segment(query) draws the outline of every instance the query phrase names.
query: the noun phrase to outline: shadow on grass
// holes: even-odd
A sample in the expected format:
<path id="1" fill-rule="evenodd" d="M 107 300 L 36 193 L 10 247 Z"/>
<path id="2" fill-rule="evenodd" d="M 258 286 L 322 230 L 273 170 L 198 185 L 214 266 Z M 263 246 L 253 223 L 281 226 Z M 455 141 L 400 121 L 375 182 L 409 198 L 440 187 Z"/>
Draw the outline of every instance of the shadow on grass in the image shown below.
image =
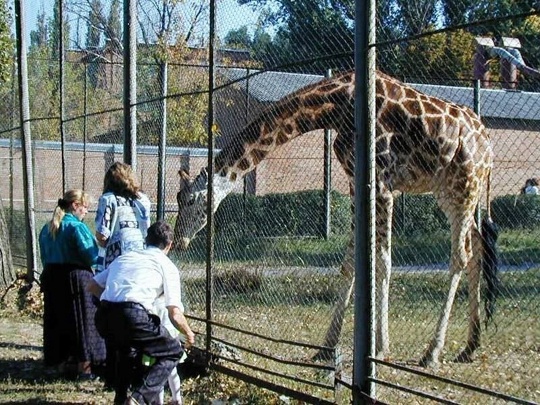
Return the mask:
<path id="1" fill-rule="evenodd" d="M 12 404 L 46 404 L 50 405 L 57 404 L 62 404 L 64 405 L 70 402 L 60 401 L 51 401 L 41 398 L 32 398 L 34 399 L 18 400 L 20 401 L 14 400 L 10 400 L 9 403 Z M 82 404 L 85 402 L 71 402 L 72 404 Z M 32 390 L 30 387 L 28 390 Z"/>
<path id="2" fill-rule="evenodd" d="M 0 359 L 0 403 L 21 404 L 83 404 L 108 403 L 106 395 L 109 395 L 103 387 L 103 382 L 99 380 L 91 381 L 79 381 L 65 378 L 54 367 L 50 368 L 45 367 L 42 359 L 8 359 Z M 66 399 L 60 400 L 48 399 L 52 396 Z M 89 397 L 97 400 L 88 400 Z"/>
<path id="3" fill-rule="evenodd" d="M 24 381 L 30 383 L 48 383 L 65 380 L 56 369 L 50 368 L 46 368 L 43 364 L 43 359 L 0 359 L 0 380 L 11 380 Z"/>
<path id="4" fill-rule="evenodd" d="M 6 348 L 18 350 L 25 350 L 40 351 L 42 350 L 41 346 L 31 345 L 24 345 L 16 343 L 0 342 L 0 348 Z M 0 372 L 1 374 L 1 370 L 0 368 Z"/>

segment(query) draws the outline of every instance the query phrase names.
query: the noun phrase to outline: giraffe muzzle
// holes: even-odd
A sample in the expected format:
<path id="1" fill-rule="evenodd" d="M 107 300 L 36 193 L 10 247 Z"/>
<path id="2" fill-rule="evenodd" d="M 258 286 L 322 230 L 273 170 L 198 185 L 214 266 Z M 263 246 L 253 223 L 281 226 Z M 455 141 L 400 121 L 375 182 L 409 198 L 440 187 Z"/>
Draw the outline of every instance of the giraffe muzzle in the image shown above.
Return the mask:
<path id="1" fill-rule="evenodd" d="M 175 241 L 174 246 L 176 249 L 183 250 L 187 250 L 191 240 L 190 238 L 182 237 L 180 238 L 176 238 Z"/>

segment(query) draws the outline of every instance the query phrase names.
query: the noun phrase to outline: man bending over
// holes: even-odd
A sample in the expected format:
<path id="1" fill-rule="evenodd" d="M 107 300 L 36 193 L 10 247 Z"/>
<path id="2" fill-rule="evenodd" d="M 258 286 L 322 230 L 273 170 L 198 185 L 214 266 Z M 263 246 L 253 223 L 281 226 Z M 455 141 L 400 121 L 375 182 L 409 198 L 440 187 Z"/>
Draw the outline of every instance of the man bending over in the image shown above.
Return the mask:
<path id="1" fill-rule="evenodd" d="M 174 326 L 186 336 L 185 347 L 189 348 L 194 342 L 194 335 L 184 315 L 181 294 L 179 270 L 167 256 L 171 248 L 173 239 L 173 230 L 165 221 L 158 221 L 149 227 L 146 239 L 147 249 L 129 252 L 116 258 L 107 269 L 95 276 L 88 289 L 101 300 L 96 316 L 96 326 L 100 334 L 118 350 L 119 354 L 117 377 L 121 378 L 115 386 L 115 404 L 124 403 L 138 404 L 151 403 L 157 399 L 171 372 L 184 352 L 180 342 L 171 336 L 164 327 L 160 325 L 159 317 L 151 312 L 156 299 L 163 295 L 170 320 Z M 131 395 L 128 399 L 127 391 L 130 384 L 129 377 L 130 352 L 133 348 L 140 353 L 153 357 L 156 362 L 145 370 L 140 380 L 132 389 Z"/>

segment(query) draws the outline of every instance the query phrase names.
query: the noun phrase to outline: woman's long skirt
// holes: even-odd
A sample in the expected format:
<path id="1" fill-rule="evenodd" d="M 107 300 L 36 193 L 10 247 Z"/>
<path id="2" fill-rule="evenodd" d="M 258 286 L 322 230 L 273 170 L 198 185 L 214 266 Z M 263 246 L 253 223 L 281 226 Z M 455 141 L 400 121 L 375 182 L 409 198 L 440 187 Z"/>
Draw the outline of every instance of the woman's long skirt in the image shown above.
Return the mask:
<path id="1" fill-rule="evenodd" d="M 90 269 L 82 269 L 78 266 L 59 264 L 50 264 L 45 267 L 41 276 L 41 289 L 44 295 L 43 344 L 45 366 L 53 366 L 68 362 L 78 363 L 87 361 L 94 365 L 100 365 L 105 362 L 106 354 L 105 344 L 103 339 L 96 330 L 94 319 L 97 308 L 92 298 L 92 294 L 85 289 L 94 275 Z"/>

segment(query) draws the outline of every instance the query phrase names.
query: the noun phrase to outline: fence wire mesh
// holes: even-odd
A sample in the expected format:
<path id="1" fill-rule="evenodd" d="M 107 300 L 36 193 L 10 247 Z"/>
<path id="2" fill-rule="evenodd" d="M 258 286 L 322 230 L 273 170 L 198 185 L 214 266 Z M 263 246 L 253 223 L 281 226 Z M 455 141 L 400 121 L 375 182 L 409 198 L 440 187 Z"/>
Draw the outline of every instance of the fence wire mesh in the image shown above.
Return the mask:
<path id="1" fill-rule="evenodd" d="M 207 1 L 165 1 L 161 10 L 151 2 L 140 0 L 137 57 L 137 175 L 157 214 L 159 194 L 163 194 L 164 219 L 176 224 L 178 205 L 194 201 L 176 196 L 180 189 L 205 193 L 205 183 L 184 184 L 178 174 L 180 168 L 204 180 L 209 155 L 215 154 L 214 200 L 220 204 L 212 220 L 213 248 L 207 247 L 208 226 L 193 234 L 188 249 L 171 254 L 180 267 L 187 310 L 203 348 L 209 336 L 216 366 L 307 401 L 349 402 L 354 359 L 354 306 L 343 309 L 343 325 L 335 305 L 346 296 L 351 280 L 342 275 L 352 223 L 349 175 L 354 172 L 350 157 L 354 132 L 353 83 L 345 77 L 326 86 L 318 85 L 354 69 L 355 1 L 217 1 L 214 10 Z M 388 403 L 458 403 L 499 402 L 534 403 L 540 400 L 539 262 L 540 204 L 538 185 L 540 154 L 535 146 L 540 134 L 540 22 L 538 2 L 424 0 L 420 1 L 382 0 L 376 1 L 376 67 L 406 86 L 403 97 L 417 97 L 419 102 L 407 111 L 398 86 L 378 99 L 377 190 L 394 191 L 388 308 L 377 299 L 377 320 L 388 317 L 389 347 L 375 359 L 375 398 Z M 57 46 L 60 27 L 54 1 L 46 1 L 27 21 L 30 108 L 37 230 L 47 221 L 62 190 L 81 186 L 96 198 L 101 194 L 103 175 L 112 162 L 124 159 L 124 61 L 122 55 L 122 1 L 65 0 L 67 43 L 62 66 Z M 467 288 L 478 282 L 471 267 L 454 269 L 463 272 L 446 332 L 433 337 L 450 289 L 450 261 L 464 261 L 458 252 L 451 256 L 452 232 L 442 208 L 475 194 L 476 180 L 455 169 L 451 179 L 452 163 L 481 151 L 482 143 L 463 140 L 474 125 L 472 120 L 455 130 L 456 121 L 439 120 L 430 127 L 428 118 L 457 110 L 430 97 L 469 107 L 483 120 L 494 153 L 489 194 L 481 183 L 478 218 L 486 216 L 488 208 L 498 228 L 499 282 L 494 322 L 485 325 L 485 308 Z M 25 246 L 23 169 L 16 74 L 1 85 L 0 126 L 0 188 L 15 258 L 24 265 Z M 441 344 L 437 367 L 418 366 L 430 344 Z M 163 186 L 158 183 L 160 142 L 166 146 Z M 397 172 L 384 169 L 407 156 L 407 163 Z M 412 117 L 417 123 L 405 141 L 400 138 Z M 468 242 L 462 256 L 482 250 L 473 242 Z M 194 225 L 198 219 L 183 209 L 180 218 Z M 470 350 L 471 361 L 455 362 L 464 349 Z M 377 267 L 390 263 L 388 255 L 377 256 Z M 414 182 L 427 173 L 432 178 L 419 186 Z M 380 114 L 391 103 L 397 113 Z M 396 129 L 382 141 L 383 128 Z M 483 297 L 487 290 L 483 280 L 480 287 Z M 481 305 L 479 321 L 474 305 Z M 452 194 L 441 192 L 452 184 Z"/>

